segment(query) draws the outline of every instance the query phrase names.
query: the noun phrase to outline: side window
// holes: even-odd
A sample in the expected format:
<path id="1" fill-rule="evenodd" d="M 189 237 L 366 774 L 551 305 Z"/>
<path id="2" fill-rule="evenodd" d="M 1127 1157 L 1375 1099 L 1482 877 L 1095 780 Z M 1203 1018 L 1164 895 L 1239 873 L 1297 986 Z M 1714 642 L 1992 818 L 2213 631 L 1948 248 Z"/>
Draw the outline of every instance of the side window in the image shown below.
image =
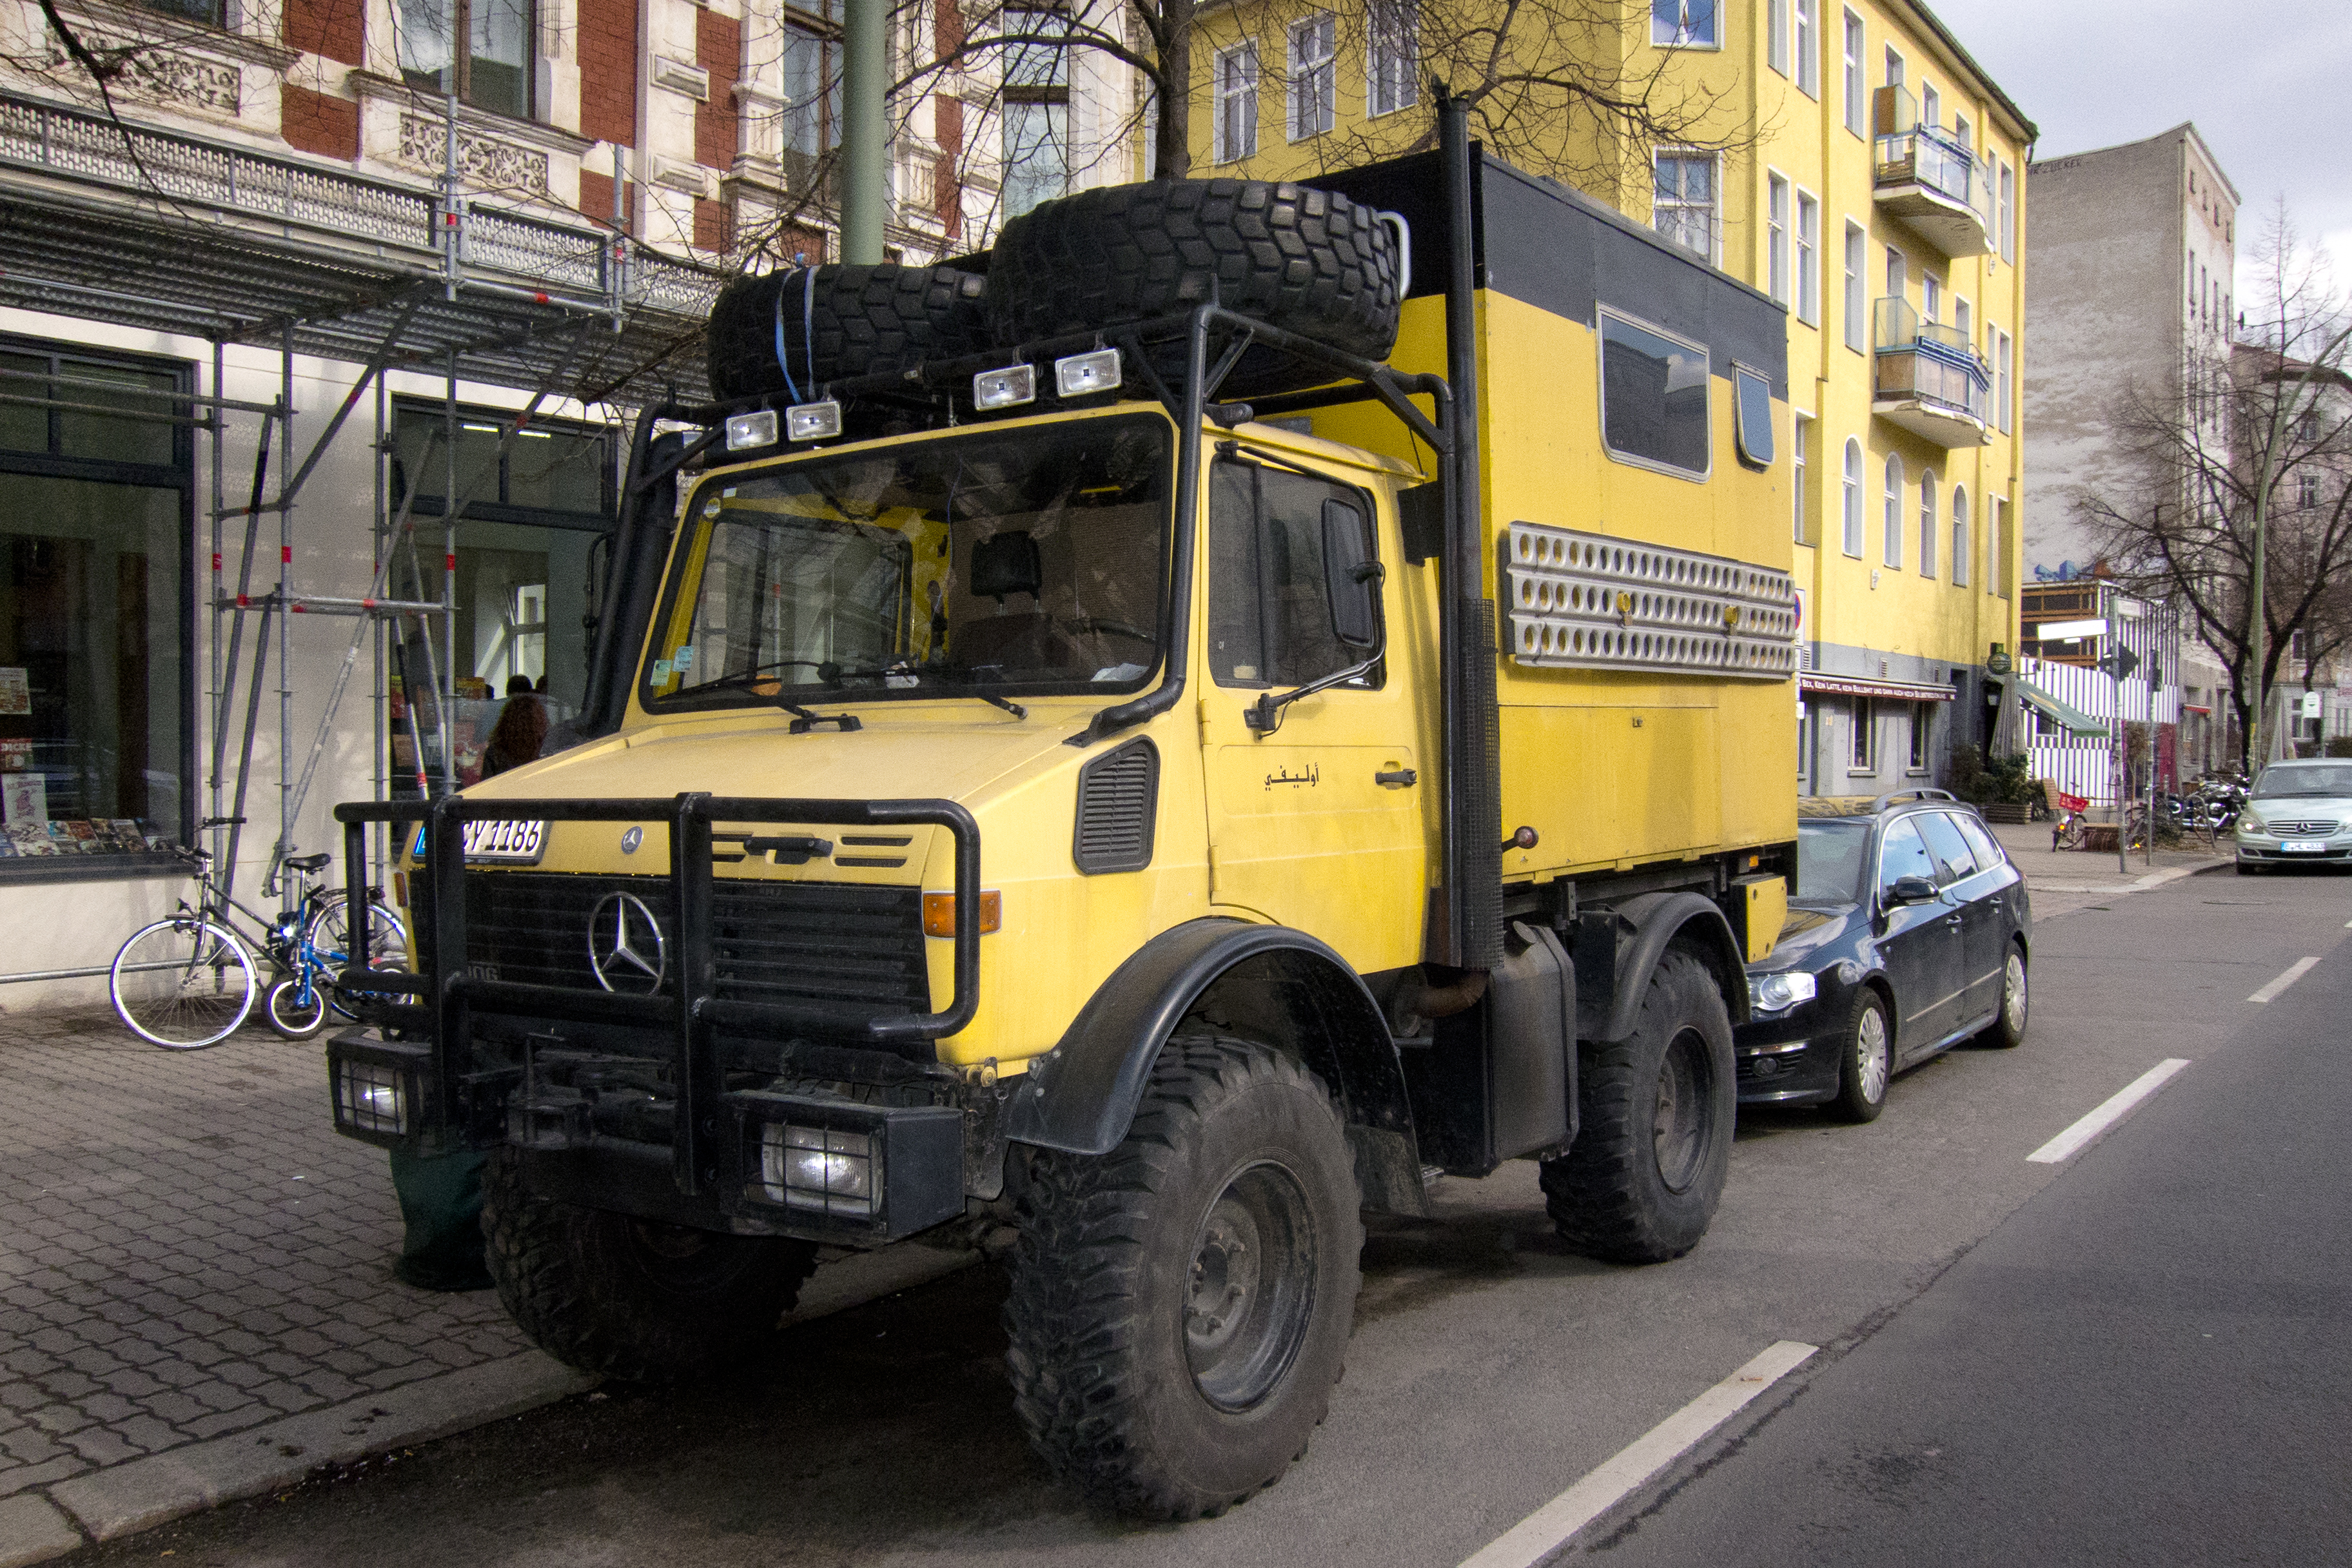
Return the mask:
<path id="1" fill-rule="evenodd" d="M 1955 813 L 1950 816 L 1974 852 L 1976 863 L 1979 870 L 1993 869 L 2005 862 L 2005 856 L 1993 837 L 1979 819 L 1973 816 Z"/>
<path id="2" fill-rule="evenodd" d="M 1978 868 L 1971 849 L 1950 816 L 1942 813 L 1921 813 L 1916 819 L 1931 855 L 1937 862 L 1936 878 L 1938 886 L 1948 886 L 1973 875 Z"/>
<path id="3" fill-rule="evenodd" d="M 1341 485 L 1253 462 L 1216 462 L 1212 472 L 1209 554 L 1209 654 L 1213 679 L 1218 685 L 1256 688 L 1298 686 L 1360 663 L 1380 642 L 1371 523 L 1361 492 Z"/>
<path id="4" fill-rule="evenodd" d="M 1903 818 L 1890 826 L 1882 838 L 1878 885 L 1882 895 L 1888 893 L 1901 877 L 1916 876 L 1935 880 L 1937 868 L 1913 817 Z"/>
<path id="5" fill-rule="evenodd" d="M 1702 346 L 1637 324 L 1603 310 L 1601 313 L 1603 443 L 1619 458 L 1696 479 L 1705 479 L 1710 468 L 1708 406 L 1710 371 L 1708 352 Z"/>

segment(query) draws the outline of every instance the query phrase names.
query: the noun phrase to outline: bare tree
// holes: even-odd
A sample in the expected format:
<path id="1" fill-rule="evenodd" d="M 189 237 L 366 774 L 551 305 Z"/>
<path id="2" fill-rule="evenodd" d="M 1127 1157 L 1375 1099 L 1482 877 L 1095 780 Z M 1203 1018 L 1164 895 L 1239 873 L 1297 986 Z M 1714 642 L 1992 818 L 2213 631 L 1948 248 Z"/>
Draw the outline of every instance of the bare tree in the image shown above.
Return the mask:
<path id="1" fill-rule="evenodd" d="M 2194 631 L 2229 671 L 2245 760 L 2256 763 L 2269 754 L 2272 692 L 2297 633 L 2304 633 L 2305 675 L 2352 632 L 2352 310 L 2334 284 L 2326 251 L 2301 244 L 2282 203 L 2268 226 L 2255 260 L 2258 288 L 2230 357 L 2194 357 L 2182 366 L 2176 386 L 2126 388 L 2110 414 L 2111 426 L 2142 479 L 2125 492 L 2077 494 L 2075 514 L 2091 527 L 2128 586 L 2184 606 Z"/>

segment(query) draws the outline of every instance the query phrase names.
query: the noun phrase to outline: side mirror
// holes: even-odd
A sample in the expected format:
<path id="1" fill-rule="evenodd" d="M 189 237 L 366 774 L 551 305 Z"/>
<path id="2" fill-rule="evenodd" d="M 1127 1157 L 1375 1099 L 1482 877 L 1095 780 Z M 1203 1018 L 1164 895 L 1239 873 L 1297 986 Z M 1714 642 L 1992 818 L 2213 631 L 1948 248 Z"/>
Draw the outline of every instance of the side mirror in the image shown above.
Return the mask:
<path id="1" fill-rule="evenodd" d="M 1374 589 L 1383 575 L 1381 565 L 1370 558 L 1365 521 L 1357 508 L 1339 500 L 1328 499 L 1322 503 L 1321 531 L 1326 588 L 1334 635 L 1344 646 L 1369 651 L 1380 645 L 1380 626 Z"/>
<path id="2" fill-rule="evenodd" d="M 1916 875 L 1898 877 L 1887 892 L 1886 902 L 1891 906 L 1934 901 L 1938 896 L 1937 886 L 1931 878 Z"/>

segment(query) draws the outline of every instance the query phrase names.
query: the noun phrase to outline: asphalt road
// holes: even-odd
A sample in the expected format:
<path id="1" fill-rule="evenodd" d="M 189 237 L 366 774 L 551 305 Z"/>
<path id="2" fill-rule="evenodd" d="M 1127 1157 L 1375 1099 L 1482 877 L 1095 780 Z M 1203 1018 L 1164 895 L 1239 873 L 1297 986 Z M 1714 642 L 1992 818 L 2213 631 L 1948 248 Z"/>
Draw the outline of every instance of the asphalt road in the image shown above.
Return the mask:
<path id="1" fill-rule="evenodd" d="M 188 1564 L 788 1564 L 1003 1563 L 1455 1565 L 1778 1340 L 1823 1351 L 1580 1535 L 1570 1551 L 1638 1562 L 2336 1562 L 2347 1557 L 2346 1155 L 2349 881 L 2202 876 L 2051 919 L 2035 929 L 2033 1028 L 2021 1050 L 1959 1049 L 1897 1080 L 1885 1115 L 1860 1129 L 1788 1110 L 1744 1117 L 1726 1201 L 1707 1241 L 1675 1264 L 1624 1269 L 1574 1258 L 1552 1239 L 1529 1164 L 1441 1188 L 1441 1220 L 1375 1226 L 1348 1373 L 1308 1458 L 1278 1487 L 1218 1521 L 1144 1527 L 1092 1510 L 1049 1481 L 1020 1439 L 999 1365 L 1001 1281 L 983 1268 L 793 1331 L 776 1363 L 695 1394 L 601 1393 L 91 1552 L 78 1562 Z M 2109 1136 L 2060 1166 L 2026 1156 L 2168 1058 L 2193 1063 Z M 2243 1000 L 2305 955 L 2325 962 L 2266 1006 Z"/>

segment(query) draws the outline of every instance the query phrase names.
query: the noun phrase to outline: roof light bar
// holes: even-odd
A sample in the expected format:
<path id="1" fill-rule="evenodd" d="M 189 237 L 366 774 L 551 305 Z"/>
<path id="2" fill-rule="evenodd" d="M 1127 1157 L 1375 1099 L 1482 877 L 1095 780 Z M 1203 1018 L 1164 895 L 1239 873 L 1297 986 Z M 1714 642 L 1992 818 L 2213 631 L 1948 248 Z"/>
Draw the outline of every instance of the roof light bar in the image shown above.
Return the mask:
<path id="1" fill-rule="evenodd" d="M 1034 367 L 1025 363 L 976 374 L 973 379 L 973 399 L 976 408 L 985 411 L 1021 405 L 1034 402 L 1036 395 Z"/>

